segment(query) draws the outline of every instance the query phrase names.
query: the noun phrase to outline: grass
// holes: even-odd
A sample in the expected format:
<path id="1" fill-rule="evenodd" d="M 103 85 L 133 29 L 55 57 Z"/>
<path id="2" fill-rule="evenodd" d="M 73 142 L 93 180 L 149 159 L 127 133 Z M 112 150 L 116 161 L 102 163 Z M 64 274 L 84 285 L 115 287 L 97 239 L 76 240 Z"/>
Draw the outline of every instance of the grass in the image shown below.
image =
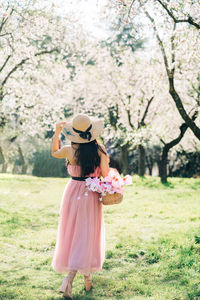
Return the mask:
<path id="1" fill-rule="evenodd" d="M 173 300 L 200 299 L 200 179 L 191 179 L 169 178 L 169 185 L 161 185 L 158 178 L 145 177 L 141 179 L 134 175 L 132 186 L 126 187 L 125 197 L 121 204 L 110 206 L 104 206 L 104 215 L 106 227 L 106 257 L 102 271 L 93 275 L 94 287 L 90 292 L 86 293 L 83 288 L 83 278 L 79 273 L 74 281 L 73 290 L 74 299 L 132 299 L 137 300 L 146 299 Z M 62 295 L 57 293 L 63 278 L 63 274 L 56 273 L 50 266 L 55 245 L 60 203 L 63 191 L 68 179 L 58 178 L 40 178 L 31 176 L 0 174 L 0 218 L 1 228 L 0 251 L 1 260 L 0 287 L 0 300 L 18 299 L 23 300 L 39 299 L 44 300 L 56 300 L 63 299 Z"/>

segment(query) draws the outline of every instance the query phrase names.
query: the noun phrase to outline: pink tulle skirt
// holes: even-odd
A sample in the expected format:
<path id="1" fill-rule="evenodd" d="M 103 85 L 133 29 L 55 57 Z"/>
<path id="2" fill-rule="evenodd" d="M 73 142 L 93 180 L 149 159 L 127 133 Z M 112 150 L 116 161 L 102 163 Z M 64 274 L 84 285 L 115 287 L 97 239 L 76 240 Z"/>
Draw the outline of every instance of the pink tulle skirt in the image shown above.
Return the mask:
<path id="1" fill-rule="evenodd" d="M 53 256 L 52 265 L 53 269 L 58 273 L 62 273 L 75 270 L 79 270 L 82 274 L 87 275 L 91 272 L 101 271 L 105 256 L 105 232 L 103 211 L 102 204 L 99 200 L 99 194 L 91 191 L 86 191 L 84 181 L 78 181 L 70 179 L 64 190 L 60 207 L 58 227 L 57 231 L 56 244 Z M 79 166 L 70 166 L 67 168 L 71 176 L 79 176 L 80 172 Z M 90 174 L 90 176 L 98 176 L 99 169 L 96 169 L 94 173 Z"/>

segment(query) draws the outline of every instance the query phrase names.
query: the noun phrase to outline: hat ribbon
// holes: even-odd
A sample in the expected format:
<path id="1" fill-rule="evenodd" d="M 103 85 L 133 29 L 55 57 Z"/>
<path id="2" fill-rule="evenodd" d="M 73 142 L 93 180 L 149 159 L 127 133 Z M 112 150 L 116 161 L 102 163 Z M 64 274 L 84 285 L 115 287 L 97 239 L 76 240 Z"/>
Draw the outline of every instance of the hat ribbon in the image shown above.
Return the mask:
<path id="1" fill-rule="evenodd" d="M 92 128 L 92 124 L 84 131 L 78 130 L 73 127 L 73 130 L 77 133 L 79 133 L 79 136 L 84 139 L 88 139 L 89 142 L 91 138 L 91 134 L 90 129 Z"/>

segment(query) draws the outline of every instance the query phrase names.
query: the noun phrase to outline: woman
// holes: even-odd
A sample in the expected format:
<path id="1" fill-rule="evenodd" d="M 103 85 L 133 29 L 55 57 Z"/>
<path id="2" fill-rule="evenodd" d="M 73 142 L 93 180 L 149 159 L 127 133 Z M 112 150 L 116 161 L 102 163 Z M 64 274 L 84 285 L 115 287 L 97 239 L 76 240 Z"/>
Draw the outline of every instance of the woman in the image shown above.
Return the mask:
<path id="1" fill-rule="evenodd" d="M 77 271 L 84 275 L 85 288 L 88 292 L 93 285 L 90 275 L 91 272 L 101 271 L 105 256 L 105 231 L 102 204 L 99 200 L 99 193 L 86 190 L 85 179 L 88 177 L 94 177 L 107 176 L 109 171 L 109 157 L 104 146 L 99 144 L 96 139 L 103 130 L 103 122 L 100 120 L 92 120 L 86 115 L 80 114 L 73 118 L 72 123 L 60 122 L 56 124 L 56 130 L 52 140 L 51 155 L 57 158 L 66 158 L 68 162 L 68 171 L 72 178 L 65 187 L 60 207 L 60 214 L 56 241 L 56 245 L 53 257 L 52 266 L 54 270 L 60 273 L 69 272 L 67 277 L 65 277 L 60 288 L 60 292 L 63 292 L 63 296 L 72 298 L 72 283 Z M 65 146 L 59 149 L 59 135 L 61 130 L 71 142 L 71 146 Z"/>

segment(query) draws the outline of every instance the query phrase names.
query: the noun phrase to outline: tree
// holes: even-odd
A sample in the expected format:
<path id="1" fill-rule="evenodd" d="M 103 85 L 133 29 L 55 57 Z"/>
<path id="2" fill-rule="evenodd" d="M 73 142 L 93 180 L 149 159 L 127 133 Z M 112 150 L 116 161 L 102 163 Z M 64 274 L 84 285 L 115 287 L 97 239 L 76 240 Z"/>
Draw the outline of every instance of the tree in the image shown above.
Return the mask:
<path id="1" fill-rule="evenodd" d="M 179 23 L 187 23 L 191 25 L 192 25 L 199 30 L 200 30 L 200 24 L 196 22 L 200 21 L 195 21 L 195 18 L 190 15 L 189 13 L 185 13 L 185 14 L 182 12 L 183 15 L 187 15 L 182 17 L 178 17 L 174 14 L 176 13 L 180 14 L 180 10 L 182 6 L 183 7 L 179 1 L 178 6 L 179 6 L 178 8 L 176 3 L 176 7 L 173 7 L 173 6 L 170 2 L 169 5 L 164 1 L 160 0 L 157 0 L 157 1 L 164 9 L 167 13 L 172 19 L 176 24 Z M 195 7 L 195 3 L 190 1 L 190 3 L 193 7 L 193 8 L 198 10 L 198 3 L 196 3 L 197 7 Z"/>
<path id="2" fill-rule="evenodd" d="M 138 148 L 140 155 L 140 175 L 144 175 L 145 164 L 144 149 L 148 140 L 151 138 L 151 128 L 153 120 L 156 114 L 157 105 L 152 106 L 155 87 L 157 85 L 158 94 L 162 89 L 162 84 L 159 83 L 155 84 L 155 80 L 157 76 L 156 72 L 152 72 L 155 68 L 155 61 L 146 61 L 146 57 L 141 59 L 141 52 L 135 55 L 131 50 L 124 51 L 124 55 L 121 58 L 121 63 L 120 67 L 115 63 L 115 58 L 108 55 L 106 48 L 97 48 L 96 51 L 95 65 L 91 66 L 84 66 L 81 72 L 77 74 L 74 80 L 75 87 L 73 89 L 77 94 L 76 98 L 81 97 L 77 95 L 82 95 L 82 99 L 86 99 L 82 103 L 82 107 L 79 105 L 79 112 L 82 111 L 92 114 L 97 114 L 101 117 L 105 118 L 107 129 L 105 133 L 105 140 L 111 139 L 114 147 L 121 147 L 121 160 L 123 173 L 131 172 L 128 160 L 128 153 Z M 159 64 L 156 69 L 159 73 Z M 147 68 L 144 74 L 144 68 Z M 148 69 L 146 66 L 148 63 Z"/>
<path id="3" fill-rule="evenodd" d="M 125 10 L 127 11 L 127 15 L 130 22 L 143 11 L 149 21 L 150 21 L 162 54 L 169 85 L 169 92 L 176 106 L 179 113 L 184 121 L 193 132 L 196 137 L 200 140 L 200 127 L 198 126 L 198 122 L 193 121 L 190 115 L 190 109 L 198 111 L 199 107 L 198 103 L 188 110 L 184 97 L 178 89 L 182 85 L 177 83 L 177 77 L 181 78 L 181 82 L 185 82 L 184 75 L 180 76 L 187 71 L 187 79 L 194 84 L 197 79 L 197 74 L 195 79 L 193 74 L 196 74 L 198 62 L 199 44 L 199 27 L 200 25 L 198 12 L 200 11 L 200 6 L 199 2 L 194 3 L 193 1 L 189 0 L 185 1 L 183 5 L 181 1 L 175 1 L 167 3 L 163 1 L 156 0 L 152 5 L 152 1 L 145 1 L 139 0 L 137 1 L 121 1 L 123 4 L 123 15 Z M 190 12 L 185 10 L 186 5 Z M 192 44 L 192 48 L 188 46 Z M 152 16 L 153 13 L 155 17 Z"/>
<path id="4" fill-rule="evenodd" d="M 69 81 L 72 73 L 72 69 L 69 64 L 73 65 L 73 60 L 78 60 L 69 53 L 75 53 L 73 44 L 75 40 L 69 46 L 71 32 L 66 30 L 69 23 L 69 17 L 61 18 L 57 17 L 52 8 L 38 9 L 36 1 L 33 5 L 24 3 L 17 4 L 16 2 L 1 3 L 2 18 L 0 20 L 0 42 L 1 40 L 0 57 L 0 124 L 1 136 L 0 141 L 2 162 L 4 171 L 7 164 L 7 157 L 5 157 L 4 145 L 6 141 L 11 146 L 18 145 L 16 148 L 21 159 L 26 167 L 26 156 L 23 150 L 24 137 L 28 137 L 37 135 L 41 140 L 45 138 L 46 132 L 53 129 L 56 122 L 59 118 L 63 118 L 70 102 L 70 86 Z M 33 142 L 32 147 L 32 153 L 35 146 Z"/>
<path id="5" fill-rule="evenodd" d="M 57 24 L 56 19 L 50 21 L 50 16 L 46 15 L 44 11 L 36 9 L 30 6 L 25 5 L 11 4 L 8 0 L 7 4 L 1 4 L 2 16 L 0 23 L 1 53 L 1 63 L 0 72 L 1 76 L 0 87 L 0 102 L 2 103 L 4 97 L 13 93 L 11 86 L 7 85 L 9 79 L 13 77 L 17 71 L 23 70 L 24 64 L 37 64 L 37 58 L 45 54 L 58 53 L 59 49 L 58 40 L 62 37 L 62 33 L 58 31 L 59 36 L 55 38 L 53 37 L 52 30 Z"/>
<path id="6" fill-rule="evenodd" d="M 162 140 L 161 140 L 164 145 L 162 150 L 162 154 L 160 162 L 159 171 L 159 175 L 162 183 L 167 183 L 167 176 L 168 176 L 167 172 L 168 158 L 168 154 L 172 147 L 176 146 L 179 143 L 183 137 L 188 127 L 187 124 L 183 123 L 180 127 L 180 132 L 178 136 L 174 139 L 167 143 L 166 143 Z"/>

